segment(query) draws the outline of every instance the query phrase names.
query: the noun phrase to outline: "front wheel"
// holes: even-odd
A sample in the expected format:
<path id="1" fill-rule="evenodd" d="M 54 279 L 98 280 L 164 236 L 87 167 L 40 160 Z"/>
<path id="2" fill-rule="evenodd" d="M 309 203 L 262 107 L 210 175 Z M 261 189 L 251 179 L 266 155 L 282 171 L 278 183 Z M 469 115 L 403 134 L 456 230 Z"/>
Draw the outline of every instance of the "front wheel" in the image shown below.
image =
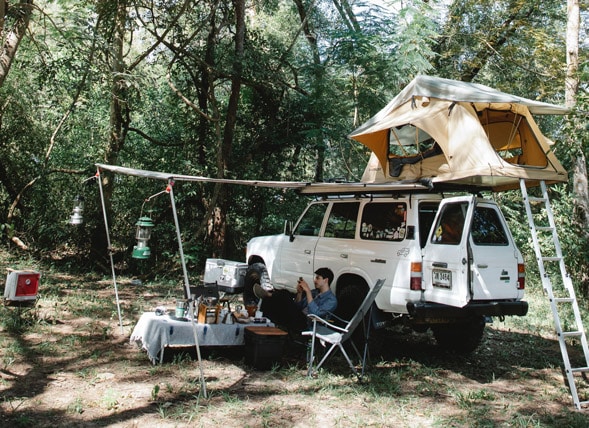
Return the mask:
<path id="1" fill-rule="evenodd" d="M 484 317 L 475 317 L 466 322 L 451 324 L 443 324 L 432 326 L 432 330 L 437 343 L 441 347 L 447 350 L 453 351 L 464 354 L 474 351 L 479 345 L 482 339 L 484 331 L 485 323 Z"/>
<path id="2" fill-rule="evenodd" d="M 246 305 L 250 303 L 258 303 L 260 299 L 267 295 L 267 292 L 272 291 L 273 287 L 270 281 L 266 266 L 262 263 L 254 263 L 248 267 L 244 280 L 243 302 Z"/>

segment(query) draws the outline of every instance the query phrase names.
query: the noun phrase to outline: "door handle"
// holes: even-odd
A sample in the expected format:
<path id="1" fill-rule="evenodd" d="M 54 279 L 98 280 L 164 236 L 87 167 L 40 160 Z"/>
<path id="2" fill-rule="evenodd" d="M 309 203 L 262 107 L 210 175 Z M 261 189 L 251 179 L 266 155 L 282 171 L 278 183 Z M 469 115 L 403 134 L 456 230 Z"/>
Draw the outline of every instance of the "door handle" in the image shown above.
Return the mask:
<path id="1" fill-rule="evenodd" d="M 348 254 L 345 254 L 344 253 L 340 254 L 340 256 L 341 258 L 346 259 L 348 258 Z"/>
<path id="2" fill-rule="evenodd" d="M 311 250 L 304 250 L 304 253 L 308 255 L 310 255 L 311 254 Z"/>
<path id="3" fill-rule="evenodd" d="M 477 267 L 480 269 L 484 269 L 488 268 L 488 265 L 486 264 L 477 264 Z"/>
<path id="4" fill-rule="evenodd" d="M 433 262 L 432 265 L 434 267 L 443 268 L 447 268 L 448 266 L 448 264 L 444 262 Z"/>

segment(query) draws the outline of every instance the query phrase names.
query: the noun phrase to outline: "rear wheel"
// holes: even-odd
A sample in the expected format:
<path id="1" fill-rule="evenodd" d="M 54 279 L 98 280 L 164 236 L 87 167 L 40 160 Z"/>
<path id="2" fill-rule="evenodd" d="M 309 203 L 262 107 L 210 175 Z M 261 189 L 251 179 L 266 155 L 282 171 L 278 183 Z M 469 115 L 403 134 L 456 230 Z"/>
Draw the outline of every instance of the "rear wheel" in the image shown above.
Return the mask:
<path id="1" fill-rule="evenodd" d="M 358 309 L 368 292 L 368 286 L 363 279 L 354 277 L 350 278 L 347 278 L 342 281 L 338 282 L 336 293 L 337 303 L 336 315 L 341 318 L 347 320 L 351 319 Z"/>
<path id="2" fill-rule="evenodd" d="M 337 308 L 335 312 L 336 315 L 344 320 L 348 321 L 352 318 L 359 308 L 368 292 L 369 288 L 367 284 L 363 279 L 356 277 L 349 277 L 342 280 L 338 281 L 336 293 L 337 301 Z M 362 349 L 364 342 L 364 330 L 360 325 L 353 334 L 352 339 L 358 348 L 358 349 Z M 371 322 L 368 319 L 364 322 Z"/>
<path id="3" fill-rule="evenodd" d="M 439 346 L 445 349 L 464 354 L 474 351 L 479 345 L 483 336 L 485 324 L 484 316 L 471 318 L 468 322 L 449 324 L 444 324 L 433 326 L 432 329 L 434 336 Z"/>

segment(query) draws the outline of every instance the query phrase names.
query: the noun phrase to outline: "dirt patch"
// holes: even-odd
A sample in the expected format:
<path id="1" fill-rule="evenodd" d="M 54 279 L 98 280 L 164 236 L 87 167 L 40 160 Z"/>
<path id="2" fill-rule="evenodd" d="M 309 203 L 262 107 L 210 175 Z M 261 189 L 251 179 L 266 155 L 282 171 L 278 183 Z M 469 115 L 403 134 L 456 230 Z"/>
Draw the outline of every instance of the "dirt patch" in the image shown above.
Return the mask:
<path id="1" fill-rule="evenodd" d="M 44 274 L 41 297 L 34 309 L 18 313 L 15 308 L 2 308 L 2 327 L 0 334 L 0 426 L 66 427 L 203 426 L 277 427 L 318 426 L 555 426 L 588 426 L 589 418 L 586 413 L 575 411 L 562 374 L 558 344 L 553 338 L 511 328 L 499 322 L 487 329 L 482 346 L 469 356 L 440 352 L 430 335 L 399 329 L 377 336 L 382 342 L 381 355 L 373 355 L 373 364 L 364 382 L 359 382 L 352 376 L 343 359 L 334 357 L 316 379 L 307 379 L 305 362 L 300 355 L 286 355 L 281 368 L 268 371 L 256 371 L 245 365 L 243 349 L 203 350 L 202 368 L 206 379 L 206 398 L 201 389 L 199 363 L 179 353 L 169 363 L 153 366 L 145 353 L 128 340 L 132 329 L 142 313 L 161 305 L 173 305 L 174 285 L 154 284 L 138 287 L 123 279 L 119 285 L 123 330 L 119 324 L 112 285 L 108 280 Z"/>

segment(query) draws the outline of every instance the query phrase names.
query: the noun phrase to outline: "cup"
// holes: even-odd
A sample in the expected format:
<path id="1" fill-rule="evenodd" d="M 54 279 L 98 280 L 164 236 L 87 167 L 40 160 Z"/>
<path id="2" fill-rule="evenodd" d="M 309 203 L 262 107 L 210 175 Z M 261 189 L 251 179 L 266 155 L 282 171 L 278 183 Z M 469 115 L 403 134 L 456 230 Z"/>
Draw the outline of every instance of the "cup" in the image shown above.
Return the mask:
<path id="1" fill-rule="evenodd" d="M 229 314 L 228 310 L 226 308 L 222 308 L 219 313 L 217 323 L 226 323 L 227 318 Z"/>
<path id="2" fill-rule="evenodd" d="M 257 304 L 253 302 L 250 302 L 245 305 L 245 308 L 249 317 L 255 317 L 258 308 Z"/>
<path id="3" fill-rule="evenodd" d="M 187 300 L 177 299 L 176 303 L 175 316 L 177 318 L 183 318 L 186 316 L 187 304 Z"/>

